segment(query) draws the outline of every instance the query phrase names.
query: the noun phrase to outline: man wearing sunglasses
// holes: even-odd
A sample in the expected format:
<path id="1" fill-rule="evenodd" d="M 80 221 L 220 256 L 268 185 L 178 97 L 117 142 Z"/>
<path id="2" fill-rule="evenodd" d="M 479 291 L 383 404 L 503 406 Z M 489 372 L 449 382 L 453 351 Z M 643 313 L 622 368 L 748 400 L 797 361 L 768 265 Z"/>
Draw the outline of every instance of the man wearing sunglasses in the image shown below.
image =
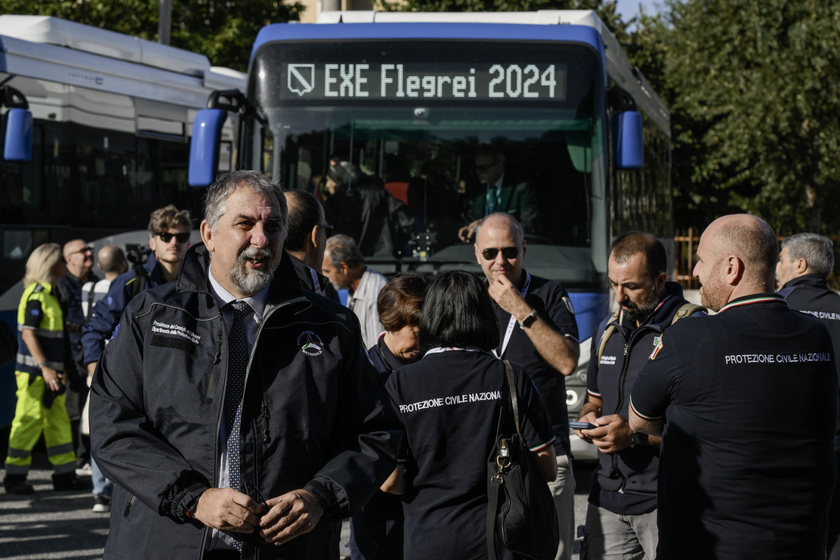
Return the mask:
<path id="1" fill-rule="evenodd" d="M 84 405 L 88 391 L 86 380 L 87 375 L 82 366 L 80 360 L 82 328 L 85 322 L 82 310 L 82 287 L 86 282 L 100 280 L 92 271 L 94 262 L 93 249 L 85 240 L 75 239 L 63 244 L 63 255 L 68 273 L 56 282 L 55 292 L 63 310 L 66 323 L 66 332 L 74 365 L 65 369 L 67 384 L 66 408 L 71 422 L 71 428 L 76 448 L 78 475 L 90 474 L 89 464 L 90 460 L 89 438 L 82 436 L 78 430 Z"/>
<path id="2" fill-rule="evenodd" d="M 111 336 L 125 308 L 133 297 L 144 290 L 176 280 L 181 264 L 190 245 L 191 220 L 189 210 L 179 210 L 172 204 L 152 212 L 148 226 L 149 238 L 149 246 L 152 251 L 146 263 L 119 276 L 112 282 L 106 296 L 95 303 L 90 320 L 83 328 L 82 341 L 85 362 L 88 372 L 92 375 L 106 342 Z"/>
<path id="3" fill-rule="evenodd" d="M 553 493 L 560 526 L 560 544 L 556 559 L 570 559 L 574 540 L 574 481 L 571 468 L 568 418 L 564 377 L 574 372 L 579 356 L 578 331 L 571 303 L 564 287 L 557 282 L 531 275 L 524 268 L 526 249 L 522 227 L 513 217 L 504 213 L 492 213 L 482 220 L 476 231 L 475 255 L 485 275 L 490 296 L 494 301 L 502 342 L 494 353 L 501 359 L 509 359 L 523 366 L 537 387 L 552 424 L 556 437 L 555 446 L 558 470 L 557 479 L 549 485 Z"/>

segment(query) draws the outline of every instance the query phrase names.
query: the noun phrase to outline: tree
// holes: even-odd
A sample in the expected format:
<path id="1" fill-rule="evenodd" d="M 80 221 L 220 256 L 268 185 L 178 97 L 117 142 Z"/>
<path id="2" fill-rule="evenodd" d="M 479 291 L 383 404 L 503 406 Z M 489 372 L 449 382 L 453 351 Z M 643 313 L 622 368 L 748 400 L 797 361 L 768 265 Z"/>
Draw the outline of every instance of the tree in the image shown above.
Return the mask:
<path id="1" fill-rule="evenodd" d="M 304 7 L 300 2 L 285 3 L 279 0 L 226 1 L 222 0 L 173 0 L 171 42 L 172 46 L 207 55 L 213 65 L 226 66 L 243 71 L 247 69 L 252 45 L 260 28 L 269 23 L 297 20 Z M 49 15 L 153 41 L 157 41 L 158 25 L 158 3 L 138 0 L 4 0 L 4 14 Z"/>
<path id="2" fill-rule="evenodd" d="M 724 0 L 669 0 L 671 28 L 666 37 L 665 73 L 675 124 L 675 158 L 690 162 L 691 174 L 679 177 L 687 208 L 707 203 L 719 215 L 734 207 L 763 217 L 781 233 L 801 231 L 834 232 L 840 227 L 838 196 L 840 188 L 837 157 L 840 140 L 840 120 L 838 114 L 840 95 L 840 12 L 835 1 L 746 0 L 735 3 Z"/>
<path id="3" fill-rule="evenodd" d="M 624 22 L 616 11 L 617 4 L 616 0 L 374 0 L 375 8 L 382 11 L 450 12 L 484 12 L 552 10 L 571 9 L 594 10 L 622 43 L 628 36 L 627 28 L 630 22 Z"/>

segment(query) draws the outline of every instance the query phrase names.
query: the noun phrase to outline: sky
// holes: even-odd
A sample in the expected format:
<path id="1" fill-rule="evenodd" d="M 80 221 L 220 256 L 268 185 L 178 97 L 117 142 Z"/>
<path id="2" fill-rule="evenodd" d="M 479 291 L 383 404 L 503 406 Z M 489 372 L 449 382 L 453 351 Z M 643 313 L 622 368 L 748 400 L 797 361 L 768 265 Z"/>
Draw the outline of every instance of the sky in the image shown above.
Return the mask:
<path id="1" fill-rule="evenodd" d="M 658 11 L 656 4 L 662 4 L 661 0 L 617 0 L 617 12 L 623 16 L 623 20 L 627 20 L 638 15 L 640 4 L 644 6 L 648 15 L 655 15 Z"/>

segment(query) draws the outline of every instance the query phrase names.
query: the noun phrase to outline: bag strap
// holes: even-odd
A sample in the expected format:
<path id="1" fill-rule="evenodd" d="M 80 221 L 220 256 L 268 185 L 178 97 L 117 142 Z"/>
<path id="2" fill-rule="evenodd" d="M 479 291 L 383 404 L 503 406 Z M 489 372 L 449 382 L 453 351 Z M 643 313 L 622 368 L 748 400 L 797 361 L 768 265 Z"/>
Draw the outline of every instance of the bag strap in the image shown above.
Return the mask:
<path id="1" fill-rule="evenodd" d="M 678 320 L 692 315 L 698 312 L 702 312 L 707 313 L 708 309 L 701 305 L 693 304 L 689 302 L 682 305 L 675 314 L 672 319 L 671 325 L 675 324 Z"/>
<path id="2" fill-rule="evenodd" d="M 613 312 L 606 324 L 601 323 L 605 328 L 599 332 L 597 340 L 599 340 L 599 344 L 597 353 L 598 363 L 600 365 L 600 360 L 604 352 L 607 342 L 614 332 L 616 327 L 612 323 L 618 319 L 620 315 L 620 311 L 618 310 Z"/>
<path id="3" fill-rule="evenodd" d="M 496 515 L 500 495 L 504 482 L 501 476 L 492 476 L 488 485 L 488 512 L 486 520 L 486 534 L 489 560 L 497 560 L 495 536 L 496 524 Z M 515 383 L 515 379 L 512 365 L 508 360 L 504 360 L 509 398 L 517 434 L 521 437 L 519 415 L 518 396 Z M 494 446 L 498 442 L 501 431 L 505 407 L 501 405 Z"/>
<path id="4" fill-rule="evenodd" d="M 513 368 L 509 360 L 504 360 L 506 371 L 506 378 L 508 386 L 511 405 L 517 434 L 522 437 L 520 429 L 518 398 L 515 382 Z"/>

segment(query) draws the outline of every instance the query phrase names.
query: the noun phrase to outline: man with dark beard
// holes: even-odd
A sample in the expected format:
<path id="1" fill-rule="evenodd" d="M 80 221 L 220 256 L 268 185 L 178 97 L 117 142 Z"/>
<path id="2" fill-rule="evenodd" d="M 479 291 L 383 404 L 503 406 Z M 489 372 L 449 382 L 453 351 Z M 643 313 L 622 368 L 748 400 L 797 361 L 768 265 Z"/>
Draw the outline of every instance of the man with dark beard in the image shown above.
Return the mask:
<path id="1" fill-rule="evenodd" d="M 631 431 L 628 422 L 629 393 L 639 372 L 656 348 L 662 332 L 679 318 L 694 313 L 702 314 L 702 307 L 688 304 L 678 283 L 666 281 L 667 258 L 664 245 L 650 233 L 629 232 L 616 239 L 612 244 L 608 267 L 608 275 L 620 310 L 603 321 L 592 341 L 587 383 L 587 399 L 580 412 L 580 420 L 596 425 L 591 429 L 576 430 L 577 435 L 598 448 L 600 465 L 594 474 L 585 527 L 585 544 L 589 560 L 608 558 L 643 558 L 651 560 L 655 557 L 658 538 L 656 511 L 658 459 L 660 438 Z"/>
<path id="2" fill-rule="evenodd" d="M 359 509 L 397 465 L 391 415 L 384 391 L 360 343 L 359 325 L 352 312 L 337 303 L 301 290 L 293 267 L 283 250 L 287 220 L 286 203 L 279 188 L 257 171 L 234 171 L 221 176 L 208 190 L 201 232 L 203 243 L 187 252 L 177 281 L 142 293 L 131 302 L 100 362 L 91 391 L 92 444 L 96 460 L 105 474 L 116 482 L 106 558 L 256 558 L 325 560 L 338 557 L 337 521 Z"/>

